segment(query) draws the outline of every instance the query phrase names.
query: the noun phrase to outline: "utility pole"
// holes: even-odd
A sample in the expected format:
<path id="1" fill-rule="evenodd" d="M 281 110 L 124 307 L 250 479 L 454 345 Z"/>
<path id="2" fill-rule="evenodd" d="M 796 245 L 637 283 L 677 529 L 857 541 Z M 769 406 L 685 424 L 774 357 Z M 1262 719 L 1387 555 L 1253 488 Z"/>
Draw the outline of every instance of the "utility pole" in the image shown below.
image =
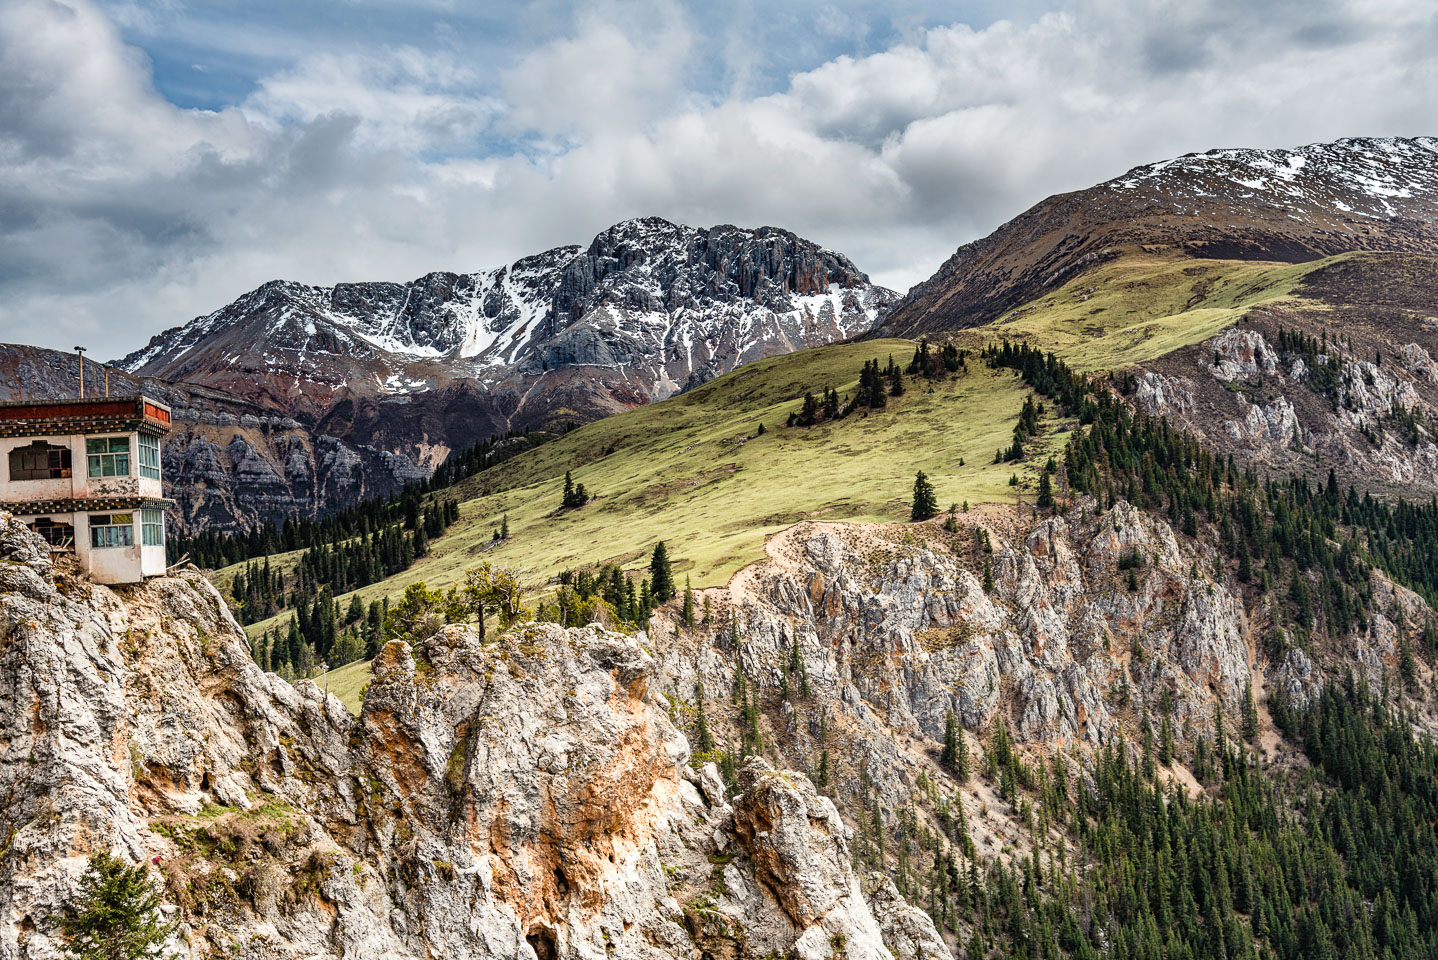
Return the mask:
<path id="1" fill-rule="evenodd" d="M 76 350 L 79 360 L 79 398 L 84 399 L 84 360 L 83 356 L 86 348 L 77 345 L 74 349 Z"/>

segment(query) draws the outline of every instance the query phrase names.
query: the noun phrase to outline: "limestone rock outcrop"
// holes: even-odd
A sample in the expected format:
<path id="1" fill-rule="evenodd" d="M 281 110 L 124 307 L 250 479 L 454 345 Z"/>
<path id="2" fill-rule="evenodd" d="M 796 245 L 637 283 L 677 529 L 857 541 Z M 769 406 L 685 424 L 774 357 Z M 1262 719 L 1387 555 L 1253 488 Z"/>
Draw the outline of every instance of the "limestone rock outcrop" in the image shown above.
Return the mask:
<path id="1" fill-rule="evenodd" d="M 90 853 L 101 850 L 151 865 L 178 930 L 172 947 L 181 955 L 243 957 L 647 958 L 789 955 L 806 958 L 916 956 L 939 934 L 887 897 L 884 914 L 908 919 L 880 926 L 850 865 L 844 824 L 803 775 L 750 767 L 731 802 L 712 764 L 697 769 L 654 681 L 656 664 L 638 639 L 598 629 L 529 625 L 487 643 L 467 628 L 451 627 L 414 646 L 395 641 L 383 649 L 360 717 L 308 680 L 293 686 L 253 665 L 240 630 L 214 589 L 195 571 L 111 590 L 53 564 L 41 540 L 6 518 L 0 521 L 0 747 L 0 959 L 58 956 L 57 925 Z"/>

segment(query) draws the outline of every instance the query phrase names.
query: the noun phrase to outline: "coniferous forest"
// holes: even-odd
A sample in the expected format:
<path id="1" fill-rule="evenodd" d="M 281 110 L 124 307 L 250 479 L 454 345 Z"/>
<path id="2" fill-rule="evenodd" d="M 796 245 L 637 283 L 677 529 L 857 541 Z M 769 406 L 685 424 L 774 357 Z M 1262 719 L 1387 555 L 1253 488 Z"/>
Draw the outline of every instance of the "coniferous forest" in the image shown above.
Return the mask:
<path id="1" fill-rule="evenodd" d="M 1029 827 L 1028 852 L 981 866 L 961 806 L 937 803 L 948 845 L 909 815 L 862 824 L 855 848 L 858 859 L 875 863 L 887 847 L 900 863 L 900 886 L 915 902 L 925 904 L 941 928 L 968 935 L 962 945 L 970 957 L 1186 960 L 1273 958 L 1284 960 L 1399 960 L 1438 955 L 1438 748 L 1412 738 L 1407 721 L 1369 691 L 1351 683 L 1330 688 L 1302 713 L 1279 704 L 1275 717 L 1313 766 L 1300 774 L 1265 775 L 1243 742 L 1230 739 L 1217 724 L 1205 744 L 1212 761 L 1198 765 L 1209 793 L 1198 799 L 1154 776 L 1155 757 L 1114 744 L 1100 753 L 1087 774 L 1059 754 L 1035 765 L 1018 758 L 1001 726 L 985 749 L 991 779 L 1023 812 Z M 924 847 L 935 853 L 931 870 L 906 873 L 902 866 Z"/>

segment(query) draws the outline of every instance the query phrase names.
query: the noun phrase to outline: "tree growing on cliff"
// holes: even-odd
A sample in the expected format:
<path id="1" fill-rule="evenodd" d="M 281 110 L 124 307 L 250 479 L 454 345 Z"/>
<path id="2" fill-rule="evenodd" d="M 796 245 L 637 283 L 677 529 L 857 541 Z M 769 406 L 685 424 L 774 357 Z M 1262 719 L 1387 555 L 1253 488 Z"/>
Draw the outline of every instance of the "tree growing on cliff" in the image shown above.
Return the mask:
<path id="1" fill-rule="evenodd" d="M 1259 730 L 1259 719 L 1252 688 L 1251 678 L 1246 680 L 1242 708 L 1242 727 L 1244 739 L 1251 742 L 1256 740 Z"/>
<path id="2" fill-rule="evenodd" d="M 423 581 L 408 585 L 400 601 L 386 614 L 385 633 L 389 639 L 398 639 L 412 644 L 434 635 L 445 625 L 447 599 L 442 591 L 428 589 Z"/>
<path id="3" fill-rule="evenodd" d="M 708 727 L 705 706 L 705 694 L 702 680 L 696 682 L 695 691 L 695 696 L 697 711 L 695 726 L 695 742 L 699 755 L 707 754 L 713 750 L 715 745 Z"/>
<path id="4" fill-rule="evenodd" d="M 946 714 L 943 752 L 941 756 L 941 764 L 961 783 L 967 782 L 969 775 L 969 767 L 966 741 L 958 726 L 954 713 L 950 709 Z"/>
<path id="5" fill-rule="evenodd" d="M 1053 507 L 1055 502 L 1053 494 L 1051 478 L 1049 472 L 1042 472 L 1038 484 L 1036 504 L 1039 508 L 1044 509 Z"/>
<path id="6" fill-rule="evenodd" d="M 940 511 L 935 491 L 932 484 L 923 471 L 918 471 L 915 478 L 913 490 L 913 498 L 911 510 L 911 521 L 917 522 L 930 519 Z"/>
<path id="7" fill-rule="evenodd" d="M 81 879 L 77 902 L 61 924 L 66 956 L 80 960 L 137 960 L 155 956 L 175 928 L 174 924 L 164 922 L 158 915 L 158 902 L 144 866 L 131 866 L 106 852 L 91 856 L 86 872 Z"/>
<path id="8" fill-rule="evenodd" d="M 686 575 L 686 583 L 683 594 L 682 623 L 686 628 L 693 628 L 696 623 L 696 608 L 690 579 Z"/>

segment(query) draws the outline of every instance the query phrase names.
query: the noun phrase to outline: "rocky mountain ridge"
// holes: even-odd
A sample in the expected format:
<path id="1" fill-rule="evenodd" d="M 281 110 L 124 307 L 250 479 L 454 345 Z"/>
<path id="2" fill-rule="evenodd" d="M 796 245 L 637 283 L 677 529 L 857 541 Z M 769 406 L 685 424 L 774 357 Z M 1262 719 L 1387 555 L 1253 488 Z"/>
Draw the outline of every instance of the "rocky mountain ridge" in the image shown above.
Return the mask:
<path id="1" fill-rule="evenodd" d="M 652 681 L 655 664 L 637 640 L 594 628 L 525 627 L 487 644 L 468 628 L 450 627 L 414 646 L 394 640 L 381 653 L 364 712 L 355 718 L 310 680 L 293 687 L 253 665 L 242 634 L 212 586 L 193 572 L 111 591 L 54 568 L 44 543 L 7 518 L 0 521 L 0 622 L 8 640 L 0 654 L 0 697 L 6 702 L 0 782 L 5 853 L 0 859 L 0 957 L 55 956 L 58 919 L 90 852 L 104 851 L 150 865 L 162 878 L 165 912 L 179 923 L 172 947 L 190 956 L 286 957 L 317 956 L 584 958 L 649 958 L 705 956 L 939 960 L 948 953 L 926 913 L 906 904 L 880 876 L 861 886 L 836 809 L 800 775 L 779 773 L 757 758 L 745 766 L 731 799 L 711 764 L 696 768 Z"/>
<path id="2" fill-rule="evenodd" d="M 1298 262 L 1356 250 L 1438 253 L 1438 138 L 1353 138 L 1283 150 L 1224 149 L 1140 166 L 1117 178 L 1081 191 L 1051 196 L 981 239 L 964 245 L 930 278 L 911 289 L 883 321 L 886 334 L 909 336 L 982 325 L 1076 277 L 1090 267 L 1135 250 L 1181 257 Z"/>
<path id="3" fill-rule="evenodd" d="M 927 914 L 906 902 L 928 861 L 866 877 L 853 863 L 873 860 L 875 808 L 893 839 L 948 836 L 958 808 L 977 864 L 1022 863 L 1065 847 L 1062 835 L 1037 833 L 1021 799 L 1000 796 L 986 776 L 957 784 L 937 758 L 949 711 L 980 745 L 1001 729 L 1060 775 L 1080 778 L 1097 751 L 1140 741 L 1149 718 L 1171 719 L 1177 754 L 1159 775 L 1197 796 L 1191 757 L 1220 705 L 1235 726 L 1250 684 L 1262 708 L 1272 690 L 1299 706 L 1346 668 L 1376 688 L 1396 670 L 1401 646 L 1435 616 L 1420 598 L 1373 572 L 1371 614 L 1340 655 L 1285 638 L 1281 599 L 1240 586 L 1203 529 L 1193 538 L 1120 500 L 1108 511 L 1081 497 L 1050 516 L 987 507 L 955 518 L 899 526 L 801 523 L 769 541 L 768 560 L 695 597 L 710 619 L 690 629 L 667 609 L 638 637 L 533 623 L 485 643 L 471 627 L 452 626 L 383 648 L 358 717 L 310 680 L 292 686 L 258 669 L 217 592 L 194 571 L 131 588 L 100 588 L 53 564 L 37 539 L 11 522 L 0 524 L 0 690 L 8 720 L 0 742 L 0 827 L 10 839 L 0 872 L 7 926 L 0 930 L 0 956 L 44 956 L 54 941 L 53 911 L 69 896 L 86 852 L 108 848 L 154 864 L 191 955 L 286 956 L 759 957 L 943 958 L 954 954 Z M 741 675 L 758 711 L 759 748 L 728 793 L 709 755 L 690 763 L 700 690 L 717 750 L 734 755 L 749 721 L 730 695 Z M 1265 718 L 1258 744 L 1263 763 L 1298 763 Z M 1414 722 L 1432 729 L 1432 712 L 1414 700 Z M 834 801 L 819 796 L 805 775 L 822 778 Z M 1126 557 L 1142 557 L 1124 586 Z M 976 932 L 960 920 L 955 943 Z M 1419 689 L 1434 680 L 1420 664 Z"/>
<path id="4" fill-rule="evenodd" d="M 499 268 L 470 274 L 432 273 L 410 283 L 347 283 L 321 288 L 275 280 L 219 310 L 158 335 L 118 364 L 132 373 L 206 385 L 316 425 L 322 433 L 399 452 L 432 467 L 450 451 L 504 431 L 558 422 L 584 421 L 666 397 L 751 361 L 870 331 L 898 294 L 873 285 L 848 258 L 777 228 L 693 228 L 649 217 L 622 222 L 597 235 L 587 247 L 562 246 Z"/>

